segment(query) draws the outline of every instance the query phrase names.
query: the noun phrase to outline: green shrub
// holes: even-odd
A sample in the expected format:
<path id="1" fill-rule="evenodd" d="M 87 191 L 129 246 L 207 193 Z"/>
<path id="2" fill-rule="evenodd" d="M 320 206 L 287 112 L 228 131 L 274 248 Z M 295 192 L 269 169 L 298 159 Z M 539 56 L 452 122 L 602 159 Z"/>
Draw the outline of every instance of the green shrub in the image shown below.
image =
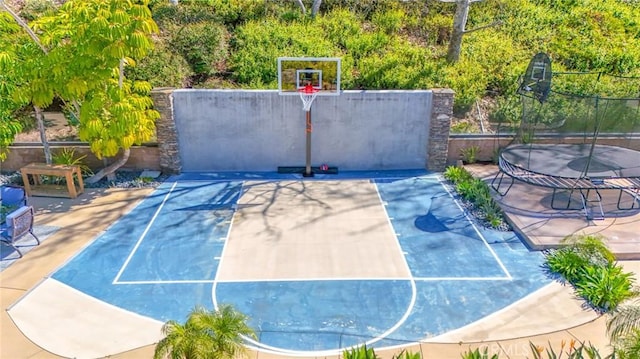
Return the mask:
<path id="1" fill-rule="evenodd" d="M 434 46 L 440 46 L 447 45 L 450 39 L 453 22 L 453 17 L 449 14 L 434 13 L 432 16 L 421 18 L 417 28 L 413 29 L 411 31 L 425 41 L 427 45 Z"/>
<path id="2" fill-rule="evenodd" d="M 418 352 L 411 352 L 405 349 L 400 352 L 400 353 L 392 355 L 392 359 L 421 359 L 422 357 L 420 353 Z"/>
<path id="3" fill-rule="evenodd" d="M 170 50 L 161 42 L 159 42 L 149 55 L 140 60 L 135 66 L 127 68 L 127 77 L 133 80 L 140 80 L 149 82 L 153 88 L 162 87 L 170 87 L 181 88 L 189 85 L 189 78 L 193 75 L 193 71 L 191 70 L 189 65 L 181 55 Z"/>
<path id="4" fill-rule="evenodd" d="M 640 329 L 636 329 L 628 334 L 616 340 L 614 351 L 617 359 L 631 359 L 640 358 Z"/>
<path id="5" fill-rule="evenodd" d="M 32 21 L 44 15 L 48 14 L 56 10 L 56 5 L 54 1 L 48 0 L 26 0 L 23 7 L 20 12 L 20 16 L 28 21 Z"/>
<path id="6" fill-rule="evenodd" d="M 569 247 L 548 252 L 546 256 L 546 263 L 550 271 L 559 274 L 570 283 L 574 283 L 578 280 L 581 273 L 581 269 L 589 265 L 588 259 L 582 256 L 581 253 L 573 248 Z"/>
<path id="7" fill-rule="evenodd" d="M 358 71 L 360 75 L 357 80 L 361 87 L 368 89 L 417 89 L 430 88 L 438 85 L 441 70 L 440 66 L 445 66 L 442 62 L 434 62 L 424 61 L 431 55 L 427 49 L 416 47 L 405 41 L 395 38 L 384 49 L 372 53 L 360 60 L 358 64 Z"/>
<path id="8" fill-rule="evenodd" d="M 475 103 L 476 99 L 481 98 L 486 92 L 489 82 L 490 77 L 485 72 L 481 64 L 472 60 L 462 57 L 460 61 L 452 65 L 448 65 L 442 68 L 440 73 L 441 79 L 441 84 L 455 90 L 455 95 L 454 112 L 459 113 L 466 112 Z"/>
<path id="9" fill-rule="evenodd" d="M 565 239 L 566 246 L 560 249 L 547 251 L 545 264 L 551 272 L 559 274 L 574 286 L 578 294 L 586 300 L 594 307 L 601 311 L 607 312 L 615 310 L 621 302 L 638 294 L 633 288 L 634 279 L 632 273 L 625 273 L 615 262 L 615 257 L 603 242 L 604 236 L 592 234 L 588 235 L 574 235 Z"/>
<path id="10" fill-rule="evenodd" d="M 343 359 L 379 359 L 373 348 L 369 348 L 365 345 L 348 349 L 343 352 Z"/>
<path id="11" fill-rule="evenodd" d="M 338 56 L 340 52 L 332 42 L 328 40 L 322 28 L 316 25 L 310 26 L 304 23 L 293 23 L 285 24 L 273 19 L 260 22 L 250 22 L 236 29 L 236 35 L 233 45 L 232 55 L 230 60 L 234 79 L 239 83 L 251 88 L 277 88 L 277 58 L 283 56 L 296 56 L 325 57 Z M 348 74 L 343 70 L 343 84 L 348 78 Z M 349 69 L 349 64 L 343 61 L 344 69 Z"/>
<path id="12" fill-rule="evenodd" d="M 478 203 L 480 198 L 485 194 L 486 189 L 486 185 L 482 180 L 474 178 L 468 181 L 463 181 L 456 184 L 456 189 L 459 194 L 465 199 L 473 203 Z"/>
<path id="13" fill-rule="evenodd" d="M 467 121 L 461 121 L 451 125 L 450 132 L 453 133 L 470 133 L 474 132 L 474 128 L 473 124 Z"/>
<path id="14" fill-rule="evenodd" d="M 57 150 L 52 153 L 52 163 L 59 165 L 78 166 L 80 169 L 83 176 L 89 176 L 93 175 L 93 171 L 91 169 L 83 160 L 88 156 L 84 155 L 77 155 L 75 148 L 68 147 L 64 147 Z"/>
<path id="15" fill-rule="evenodd" d="M 397 5 L 397 1 L 379 0 L 323 0 L 321 9 L 328 12 L 338 9 L 346 9 L 351 12 L 359 14 L 366 20 L 370 20 L 375 14 L 395 9 Z"/>
<path id="16" fill-rule="evenodd" d="M 342 356 L 343 359 L 378 359 L 380 358 L 375 352 L 374 348 L 369 348 L 365 345 L 362 346 L 354 347 L 343 351 Z M 401 352 L 393 355 L 391 359 L 420 359 L 421 357 L 420 353 L 416 353 L 410 352 L 406 350 L 402 350 Z"/>
<path id="17" fill-rule="evenodd" d="M 14 120 L 16 124 L 20 127 L 18 132 L 28 132 L 37 129 L 37 123 L 35 119 L 35 116 L 33 112 L 33 107 L 29 106 L 25 106 L 16 111 L 9 117 Z"/>
<path id="18" fill-rule="evenodd" d="M 476 162 L 477 160 L 477 154 L 479 150 L 479 146 L 469 146 L 471 147 L 462 148 L 460 151 L 460 156 L 464 163 L 468 164 L 472 164 Z"/>
<path id="19" fill-rule="evenodd" d="M 507 131 L 514 131 L 519 126 L 522 114 L 522 104 L 519 96 L 510 95 L 508 96 L 500 96 L 496 98 L 496 105 L 493 110 L 489 114 L 489 121 L 501 125 L 500 132 Z"/>
<path id="20" fill-rule="evenodd" d="M 357 14 L 344 8 L 338 8 L 315 20 L 316 24 L 321 27 L 326 37 L 341 49 L 346 49 L 348 40 L 359 37 L 363 32 L 362 25 L 362 20 L 358 18 Z"/>
<path id="21" fill-rule="evenodd" d="M 280 13 L 286 9 L 295 6 L 291 3 L 266 1 L 228 0 L 180 0 L 178 6 L 171 5 L 168 0 L 153 0 L 150 5 L 154 19 L 161 27 L 168 23 L 182 24 L 204 22 L 219 23 L 231 28 L 250 20 L 256 20 L 262 18 L 270 11 L 274 13 Z"/>
<path id="22" fill-rule="evenodd" d="M 485 347 L 481 352 L 480 348 L 477 348 L 473 350 L 470 349 L 464 352 L 461 356 L 462 359 L 499 359 L 499 355 L 498 354 L 494 354 L 490 356 L 489 357 L 488 348 Z"/>
<path id="23" fill-rule="evenodd" d="M 217 15 L 222 22 L 228 26 L 236 26 L 245 22 L 258 20 L 262 18 L 270 11 L 277 13 L 284 11 L 286 9 L 297 8 L 297 5 L 292 2 L 279 3 L 270 1 L 257 1 L 235 0 L 207 0 L 211 7 L 211 12 Z M 191 0 L 195 2 L 200 0 Z"/>
<path id="24" fill-rule="evenodd" d="M 175 26 L 170 26 L 170 35 L 169 46 L 180 55 L 182 55 L 196 75 L 208 75 L 216 73 L 219 69 L 218 63 L 225 61 L 227 57 L 227 34 L 226 30 L 223 26 L 209 23 L 210 22 L 201 22 Z"/>
<path id="25" fill-rule="evenodd" d="M 604 266 L 615 262 L 615 256 L 606 245 L 605 242 L 606 238 L 599 234 L 574 234 L 563 239 L 563 243 L 568 244 L 580 252 L 580 255 L 588 259 L 591 264 Z"/>
<path id="26" fill-rule="evenodd" d="M 387 34 L 391 35 L 396 33 L 406 24 L 407 17 L 404 11 L 400 9 L 392 9 L 385 11 L 379 11 L 373 14 L 372 19 L 372 23 L 377 26 L 379 30 Z"/>
<path id="27" fill-rule="evenodd" d="M 452 166 L 448 166 L 445 170 L 443 174 L 444 178 L 450 181 L 455 184 L 456 184 L 462 181 L 469 181 L 473 178 L 471 174 L 462 167 Z"/>
<path id="28" fill-rule="evenodd" d="M 553 272 L 562 275 L 565 279 L 571 283 L 579 282 L 582 269 L 591 266 L 598 266 L 603 267 L 614 263 L 615 257 L 612 252 L 608 249 L 604 243 L 604 237 L 596 234 L 590 234 L 588 235 L 573 235 L 568 237 L 563 240 L 566 246 L 556 250 L 552 250 L 546 253 L 546 263 L 549 269 Z"/>
<path id="29" fill-rule="evenodd" d="M 474 205 L 480 212 L 479 217 L 485 221 L 491 228 L 500 228 L 505 221 L 503 212 L 491 195 L 491 190 L 485 182 L 472 176 L 464 167 L 450 166 L 445 169 L 443 174 L 444 178 L 450 181 L 454 184 L 456 191 L 461 197 Z"/>
<path id="30" fill-rule="evenodd" d="M 640 30 L 640 9 L 635 2 L 608 0 L 598 2 L 513 0 L 508 2 L 476 2 L 471 5 L 466 27 L 470 30 L 499 21 L 499 25 L 464 34 L 460 61 L 450 65 L 444 60 L 451 31 L 455 5 L 435 1 L 323 0 L 319 15 L 312 20 L 308 14 L 311 1 L 305 0 L 307 15 L 303 14 L 296 1 L 196 0 L 181 0 L 177 7 L 164 0 L 152 0 L 151 5 L 154 18 L 160 25 L 163 37 L 172 38 L 175 27 L 205 22 L 213 28 L 225 28 L 228 33 L 220 36 L 233 42 L 230 59 L 225 58 L 226 50 L 209 52 L 205 45 L 209 44 L 220 49 L 221 42 L 193 41 L 191 35 L 185 38 L 180 53 L 191 65 L 199 76 L 194 78 L 196 87 L 205 82 L 244 88 L 275 88 L 275 59 L 280 56 L 334 56 L 342 58 L 343 89 L 408 89 L 450 87 L 456 92 L 454 110 L 456 114 L 465 113 L 479 98 L 500 96 L 496 109 L 490 116 L 493 122 L 514 125 L 520 122 L 521 112 L 519 99 L 515 94 L 519 76 L 523 73 L 532 55 L 540 50 L 549 53 L 553 60 L 554 72 L 569 71 L 604 71 L 632 76 L 640 75 L 640 42 L 635 40 Z M 557 124 L 563 119 L 577 128 L 590 127 L 580 116 L 584 108 L 558 103 L 545 106 L 554 110 L 540 114 L 538 119 Z M 593 84 L 554 77 L 554 87 L 585 93 L 594 89 Z M 626 132 L 631 128 L 622 107 L 611 111 L 616 131 Z M 186 50 L 196 44 L 193 54 Z M 212 60 L 207 55 L 219 56 Z"/>
<path id="31" fill-rule="evenodd" d="M 578 279 L 575 283 L 577 293 L 588 301 L 598 309 L 607 312 L 616 310 L 619 304 L 625 300 L 631 298 L 637 294 L 633 290 L 633 273 L 623 273 L 622 267 L 620 267 L 610 263 L 604 266 L 594 265 L 581 268 Z"/>
<path id="32" fill-rule="evenodd" d="M 562 358 L 573 359 L 603 359 L 599 352 L 598 348 L 590 343 L 579 342 L 571 338 L 567 346 L 567 342 L 563 340 L 557 352 L 550 344 L 546 347 L 536 345 L 532 342 L 529 342 L 529 346 L 533 359 L 541 359 L 545 358 L 550 359 L 558 359 Z M 464 352 L 461 356 L 462 359 L 498 359 L 500 358 L 499 354 L 489 355 L 487 346 L 482 350 L 478 348 L 472 350 L 470 349 Z M 607 356 L 606 358 L 616 359 L 616 356 Z"/>

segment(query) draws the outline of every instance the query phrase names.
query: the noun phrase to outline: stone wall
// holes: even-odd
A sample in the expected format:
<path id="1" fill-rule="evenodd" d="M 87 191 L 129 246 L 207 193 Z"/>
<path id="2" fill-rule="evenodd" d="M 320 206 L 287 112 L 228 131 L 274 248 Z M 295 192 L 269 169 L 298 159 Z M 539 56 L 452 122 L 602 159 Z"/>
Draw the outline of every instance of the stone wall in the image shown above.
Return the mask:
<path id="1" fill-rule="evenodd" d="M 173 99 L 172 93 L 175 89 L 167 88 L 157 88 L 152 91 L 151 95 L 154 103 L 154 109 L 160 113 L 160 117 L 156 122 L 156 130 L 159 149 L 159 167 L 162 172 L 168 174 L 176 174 L 181 172 L 182 166 L 180 158 L 178 140 L 178 131 L 174 120 Z"/>
<path id="2" fill-rule="evenodd" d="M 454 92 L 449 89 L 434 89 L 433 94 L 431 114 L 431 120 L 429 132 L 428 152 L 426 162 L 426 166 L 429 170 L 436 171 L 441 171 L 445 169 L 448 158 L 448 143 L 451 121 L 453 113 Z"/>

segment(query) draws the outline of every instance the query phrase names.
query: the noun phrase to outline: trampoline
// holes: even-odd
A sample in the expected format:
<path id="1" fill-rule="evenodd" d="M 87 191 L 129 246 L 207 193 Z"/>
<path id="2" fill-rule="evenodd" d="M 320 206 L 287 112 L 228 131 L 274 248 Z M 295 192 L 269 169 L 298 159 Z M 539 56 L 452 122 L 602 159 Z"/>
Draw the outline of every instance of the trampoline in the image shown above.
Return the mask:
<path id="1" fill-rule="evenodd" d="M 601 202 L 600 190 L 610 189 L 619 190 L 617 205 L 619 210 L 636 209 L 636 203 L 640 198 L 640 151 L 615 146 L 579 144 L 520 144 L 507 147 L 501 153 L 499 159 L 499 171 L 492 181 L 493 188 L 502 196 L 506 195 L 516 180 L 526 183 L 553 189 L 551 205 L 555 209 L 571 209 L 571 197 L 576 190 L 580 195 L 581 207 L 588 219 L 587 202 L 596 202 L 599 206 L 600 217 L 604 217 Z M 569 191 L 566 206 L 558 206 L 556 199 L 557 191 Z M 625 193 L 633 198 L 630 206 L 623 208 L 622 203 Z M 502 183 L 505 176 L 509 177 L 507 183 Z"/>
<path id="2" fill-rule="evenodd" d="M 512 137 L 510 143 L 500 150 L 498 160 L 499 170 L 490 185 L 502 196 L 506 195 L 516 181 L 552 189 L 551 208 L 558 210 L 570 210 L 581 209 L 588 219 L 604 219 L 601 190 L 618 190 L 617 209 L 622 211 L 640 208 L 640 142 L 637 137 L 640 132 L 640 78 L 609 75 L 601 73 L 552 73 L 550 57 L 540 52 L 532 58 L 517 90 L 522 104 L 522 115 L 519 121 L 511 121 L 505 128 Z M 571 206 L 575 194 L 579 194 L 579 207 Z M 565 203 L 558 197 L 559 192 L 567 194 Z"/>

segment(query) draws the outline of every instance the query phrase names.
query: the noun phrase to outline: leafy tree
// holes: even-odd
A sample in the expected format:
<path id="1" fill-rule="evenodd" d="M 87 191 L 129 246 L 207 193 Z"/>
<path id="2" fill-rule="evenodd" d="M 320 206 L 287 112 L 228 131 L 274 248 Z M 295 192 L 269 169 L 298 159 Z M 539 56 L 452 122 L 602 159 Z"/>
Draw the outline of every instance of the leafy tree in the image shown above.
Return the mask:
<path id="1" fill-rule="evenodd" d="M 152 102 L 149 93 L 151 89 L 149 83 L 128 81 L 124 75 L 125 66 L 136 64 L 133 59 L 145 56 L 152 48 L 150 35 L 158 30 L 149 10 L 147 0 L 69 0 L 53 13 L 40 17 L 29 26 L 4 4 L 0 4 L 30 36 L 32 41 L 16 48 L 15 55 L 10 59 L 18 85 L 9 94 L 18 103 L 33 103 L 38 120 L 42 108 L 49 105 L 57 97 L 70 104 L 71 112 L 79 121 L 79 136 L 81 140 L 88 142 L 93 153 L 99 158 L 116 156 L 121 150 L 123 157 L 87 180 L 88 183 L 96 182 L 106 175 L 110 175 L 128 160 L 131 146 L 152 139 L 155 127 L 154 122 L 160 115 L 152 109 Z M 51 160 L 47 147 L 42 124 L 41 136 L 45 145 L 46 160 L 49 164 Z"/>
<path id="2" fill-rule="evenodd" d="M 173 320 L 166 322 L 161 331 L 166 335 L 156 346 L 154 358 L 159 359 L 168 357 L 172 358 L 201 359 L 209 358 L 232 359 L 246 354 L 246 350 L 243 344 L 243 336 L 255 338 L 255 333 L 246 323 L 248 318 L 230 305 L 223 305 L 215 311 L 211 311 L 199 306 L 193 309 L 183 325 Z"/>
<path id="3" fill-rule="evenodd" d="M 22 125 L 16 120 L 14 115 L 17 110 L 25 105 L 16 100 L 11 94 L 15 92 L 18 85 L 15 71 L 14 60 L 16 55 L 17 45 L 20 41 L 21 29 L 13 20 L 8 13 L 0 12 L 0 27 L 3 36 L 0 36 L 0 161 L 5 159 L 8 146 L 12 143 L 16 135 L 22 131 Z"/>
<path id="4" fill-rule="evenodd" d="M 6 49 L 2 55 L 1 66 L 6 72 L 2 92 L 6 100 L 0 103 L 0 112 L 2 117 L 10 116 L 20 107 L 32 104 L 35 112 L 36 119 L 44 149 L 46 162 L 51 164 L 51 154 L 46 137 L 42 108 L 46 107 L 53 101 L 54 91 L 46 78 L 50 73 L 46 57 L 41 55 L 47 54 L 47 49 L 42 43 L 36 34 L 10 7 L 0 0 L 0 9 L 4 9 L 3 17 L 5 18 L 0 29 L 2 35 L 4 48 Z M 7 146 L 12 142 L 19 127 L 12 126 L 12 120 L 7 120 L 6 126 L 0 127 L 0 130 L 6 130 L 0 137 L 10 141 L 3 143 L 3 153 L 5 153 Z M 17 31 L 17 27 L 11 25 L 6 17 L 7 13 L 29 37 L 31 41 Z M 12 36 L 16 41 L 11 43 Z"/>

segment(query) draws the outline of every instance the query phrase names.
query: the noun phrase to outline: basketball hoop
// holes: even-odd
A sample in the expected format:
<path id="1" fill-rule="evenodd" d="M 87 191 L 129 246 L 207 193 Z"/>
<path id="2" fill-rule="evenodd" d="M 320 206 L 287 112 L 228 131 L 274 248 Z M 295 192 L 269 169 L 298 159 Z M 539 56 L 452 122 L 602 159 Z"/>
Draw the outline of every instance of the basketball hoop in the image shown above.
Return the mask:
<path id="1" fill-rule="evenodd" d="M 303 109 L 308 112 L 310 111 L 312 103 L 318 94 L 319 90 L 315 88 L 311 85 L 307 85 L 300 89 L 299 90 L 300 98 L 301 98 L 303 105 Z"/>

